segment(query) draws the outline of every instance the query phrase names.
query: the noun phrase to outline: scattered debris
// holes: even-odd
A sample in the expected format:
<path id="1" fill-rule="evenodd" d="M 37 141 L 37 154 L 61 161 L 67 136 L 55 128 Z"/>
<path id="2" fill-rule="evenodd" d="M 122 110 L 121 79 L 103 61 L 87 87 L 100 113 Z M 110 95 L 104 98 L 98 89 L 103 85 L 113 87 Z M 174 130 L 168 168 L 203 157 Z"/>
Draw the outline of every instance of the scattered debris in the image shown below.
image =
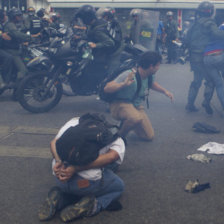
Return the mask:
<path id="1" fill-rule="evenodd" d="M 192 127 L 195 132 L 207 133 L 211 134 L 220 133 L 220 130 L 219 130 L 215 127 L 205 123 L 199 122 L 195 122 L 197 123 L 194 123 L 193 127 Z"/>
<path id="2" fill-rule="evenodd" d="M 209 142 L 207 143 L 196 150 L 206 152 L 210 154 L 224 154 L 224 144 L 220 144 L 216 142 Z"/>
<path id="3" fill-rule="evenodd" d="M 185 191 L 189 193 L 197 193 L 206 189 L 210 188 L 210 183 L 201 184 L 200 185 L 199 180 L 197 180 L 193 181 L 189 180 L 185 187 Z"/>
<path id="4" fill-rule="evenodd" d="M 211 162 L 211 158 L 206 157 L 204 154 L 191 154 L 193 155 L 188 155 L 186 158 L 190 160 L 197 161 L 203 163 L 210 163 Z"/>

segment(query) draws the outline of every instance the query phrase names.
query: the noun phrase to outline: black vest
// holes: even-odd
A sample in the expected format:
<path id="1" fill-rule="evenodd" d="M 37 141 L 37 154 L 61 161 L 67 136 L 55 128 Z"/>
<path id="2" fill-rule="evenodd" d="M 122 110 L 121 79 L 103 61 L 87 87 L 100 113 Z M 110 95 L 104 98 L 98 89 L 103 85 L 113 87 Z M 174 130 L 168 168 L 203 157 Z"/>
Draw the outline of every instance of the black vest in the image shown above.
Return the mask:
<path id="1" fill-rule="evenodd" d="M 31 18 L 31 22 L 30 33 L 32 34 L 36 34 L 40 32 L 42 28 L 41 21 L 39 18 L 39 17 L 34 16 L 32 17 Z"/>

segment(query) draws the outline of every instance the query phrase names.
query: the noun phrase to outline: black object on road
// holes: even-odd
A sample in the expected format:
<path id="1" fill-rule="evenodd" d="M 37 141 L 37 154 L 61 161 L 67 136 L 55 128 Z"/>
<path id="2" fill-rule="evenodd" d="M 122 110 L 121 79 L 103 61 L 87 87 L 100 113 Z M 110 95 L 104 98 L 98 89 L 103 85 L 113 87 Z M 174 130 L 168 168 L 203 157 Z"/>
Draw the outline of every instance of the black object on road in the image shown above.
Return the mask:
<path id="1" fill-rule="evenodd" d="M 200 122 L 196 122 L 192 127 L 195 132 L 208 133 L 213 134 L 218 133 L 222 132 L 221 131 L 217 129 L 217 128 L 208 124 Z"/>
<path id="2" fill-rule="evenodd" d="M 201 184 L 200 185 L 199 180 L 193 181 L 190 180 L 190 182 L 189 180 L 185 187 L 185 191 L 191 193 L 197 193 L 206 189 L 210 188 L 210 183 L 206 182 L 208 183 Z"/>

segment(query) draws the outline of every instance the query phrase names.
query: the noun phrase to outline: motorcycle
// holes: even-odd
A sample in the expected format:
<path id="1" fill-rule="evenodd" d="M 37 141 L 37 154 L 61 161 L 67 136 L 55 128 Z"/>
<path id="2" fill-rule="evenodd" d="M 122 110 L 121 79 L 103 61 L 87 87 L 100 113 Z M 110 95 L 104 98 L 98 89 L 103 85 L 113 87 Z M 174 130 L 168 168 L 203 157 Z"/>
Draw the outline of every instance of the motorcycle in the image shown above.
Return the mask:
<path id="1" fill-rule="evenodd" d="M 74 94 L 75 95 L 85 96 L 97 94 L 101 82 L 105 79 L 106 73 L 106 68 L 98 66 L 93 57 L 92 51 L 87 42 L 83 40 L 80 40 L 74 44 L 70 39 L 69 41 L 61 40 L 57 48 L 49 48 L 47 53 L 35 58 L 28 63 L 27 66 L 32 73 L 30 74 L 22 80 L 18 88 L 18 100 L 21 106 L 26 110 L 33 113 L 41 113 L 49 111 L 58 104 L 63 94 L 63 83 L 69 83 Z M 133 58 L 142 53 L 142 49 L 138 47 L 132 47 L 131 51 L 124 53 L 123 60 L 129 60 L 131 56 Z"/>

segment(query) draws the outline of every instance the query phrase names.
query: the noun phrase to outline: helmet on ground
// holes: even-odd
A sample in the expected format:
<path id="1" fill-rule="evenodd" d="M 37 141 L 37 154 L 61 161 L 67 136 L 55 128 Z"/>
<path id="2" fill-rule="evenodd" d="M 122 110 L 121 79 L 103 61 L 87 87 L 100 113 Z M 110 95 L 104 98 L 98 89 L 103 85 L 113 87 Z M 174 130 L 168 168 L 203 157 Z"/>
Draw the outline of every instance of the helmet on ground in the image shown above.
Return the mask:
<path id="1" fill-rule="evenodd" d="M 102 18 L 106 17 L 110 20 L 114 18 L 115 16 L 115 9 L 111 7 L 108 7 L 104 8 L 99 8 L 96 13 L 96 14 L 98 18 Z"/>
<path id="2" fill-rule="evenodd" d="M 14 20 L 16 16 L 22 16 L 22 13 L 20 9 L 13 7 L 13 8 L 9 10 L 8 15 L 9 20 Z"/>
<path id="3" fill-rule="evenodd" d="M 43 8 L 39 9 L 37 12 L 37 16 L 41 18 L 44 17 L 45 13 L 45 9 Z"/>
<path id="4" fill-rule="evenodd" d="M 141 13 L 141 9 L 132 9 L 130 12 L 130 16 L 133 17 L 139 16 Z"/>
<path id="5" fill-rule="evenodd" d="M 34 15 L 36 10 L 32 7 L 29 7 L 27 10 L 28 15 Z"/>
<path id="6" fill-rule="evenodd" d="M 214 4 L 208 1 L 204 1 L 200 3 L 196 11 L 197 11 L 197 14 L 202 17 L 211 17 L 213 15 L 214 11 Z"/>
<path id="7" fill-rule="evenodd" d="M 173 12 L 172 11 L 168 11 L 166 14 L 166 16 L 173 16 Z"/>
<path id="8" fill-rule="evenodd" d="M 80 18 L 83 22 L 84 24 L 89 25 L 93 20 L 97 18 L 96 16 L 96 12 L 94 7 L 90 5 L 83 5 L 83 6 L 79 8 L 75 16 L 76 18 Z"/>

